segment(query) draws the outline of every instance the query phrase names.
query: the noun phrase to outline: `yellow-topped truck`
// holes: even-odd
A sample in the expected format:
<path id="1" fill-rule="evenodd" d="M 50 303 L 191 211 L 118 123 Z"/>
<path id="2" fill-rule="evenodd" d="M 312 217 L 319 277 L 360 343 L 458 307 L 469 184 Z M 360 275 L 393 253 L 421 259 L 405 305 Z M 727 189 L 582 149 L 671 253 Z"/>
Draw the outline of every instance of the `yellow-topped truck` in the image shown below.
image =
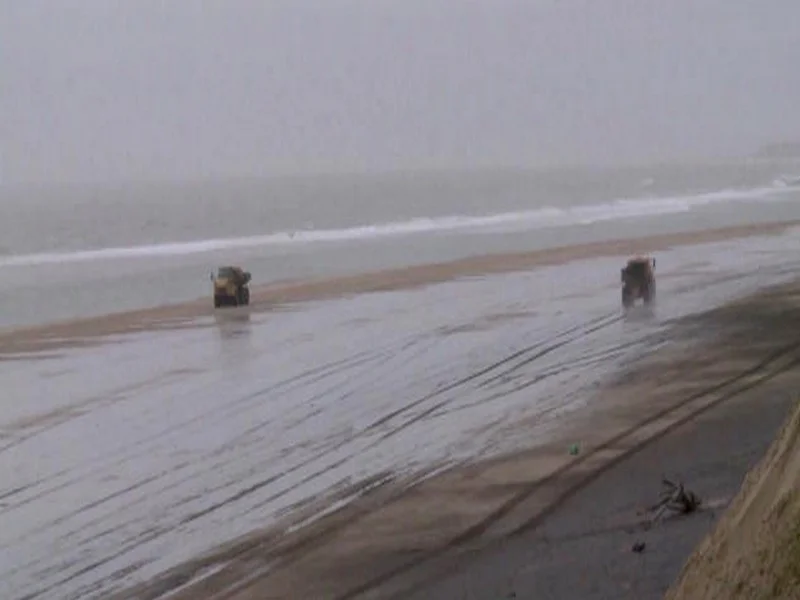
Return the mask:
<path id="1" fill-rule="evenodd" d="M 215 274 L 211 273 L 211 278 L 213 285 L 213 291 L 214 305 L 215 309 L 225 306 L 244 306 L 249 305 L 250 297 L 249 283 L 251 279 L 251 273 L 237 266 L 220 266 Z"/>

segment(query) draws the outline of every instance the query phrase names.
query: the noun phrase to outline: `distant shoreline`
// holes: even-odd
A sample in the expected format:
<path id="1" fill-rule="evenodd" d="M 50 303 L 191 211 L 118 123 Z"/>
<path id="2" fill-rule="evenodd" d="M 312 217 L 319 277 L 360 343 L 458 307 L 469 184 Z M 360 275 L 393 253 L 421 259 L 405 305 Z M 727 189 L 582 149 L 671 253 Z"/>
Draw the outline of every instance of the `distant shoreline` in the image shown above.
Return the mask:
<path id="1" fill-rule="evenodd" d="M 589 243 L 523 252 L 480 255 L 447 262 L 418 265 L 352 275 L 259 285 L 251 288 L 251 304 L 248 308 L 226 309 L 225 314 L 257 313 L 267 311 L 279 305 L 347 296 L 357 294 L 410 288 L 438 283 L 463 277 L 506 273 L 585 259 L 661 251 L 672 247 L 708 243 L 738 238 L 780 234 L 800 225 L 800 220 L 748 225 Z M 0 355 L 30 352 L 87 343 L 89 338 L 140 331 L 176 328 L 198 318 L 214 316 L 210 296 L 191 301 L 151 308 L 0 330 Z"/>

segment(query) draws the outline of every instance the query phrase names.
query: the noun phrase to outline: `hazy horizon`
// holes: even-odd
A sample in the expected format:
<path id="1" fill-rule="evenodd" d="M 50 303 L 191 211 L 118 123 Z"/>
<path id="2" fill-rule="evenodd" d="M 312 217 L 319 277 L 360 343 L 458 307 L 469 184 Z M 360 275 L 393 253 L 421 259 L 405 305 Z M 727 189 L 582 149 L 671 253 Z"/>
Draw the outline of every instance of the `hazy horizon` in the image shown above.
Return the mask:
<path id="1" fill-rule="evenodd" d="M 619 0 L 601 5 L 590 0 L 506 1 L 434 0 L 398 3 L 352 0 L 234 1 L 226 3 L 130 1 L 113 5 L 97 0 L 76 1 L 0 2 L 0 67 L 6 79 L 0 102 L 2 125 L 0 179 L 4 184 L 163 181 L 291 176 L 303 173 L 345 173 L 504 167 L 526 167 L 674 162 L 751 155 L 765 144 L 800 140 L 800 72 L 795 67 L 800 56 L 795 32 L 800 3 L 776 0 L 755 4 L 737 0 L 677 0 L 669 5 L 651 0 Z"/>

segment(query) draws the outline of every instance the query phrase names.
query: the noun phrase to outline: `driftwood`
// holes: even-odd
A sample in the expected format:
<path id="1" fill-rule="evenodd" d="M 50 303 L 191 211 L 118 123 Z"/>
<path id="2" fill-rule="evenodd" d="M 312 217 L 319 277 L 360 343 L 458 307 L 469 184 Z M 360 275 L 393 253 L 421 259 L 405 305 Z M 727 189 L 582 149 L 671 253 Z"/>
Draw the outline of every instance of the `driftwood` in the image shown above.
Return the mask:
<path id="1" fill-rule="evenodd" d="M 649 512 L 657 511 L 650 522 L 654 522 L 660 518 L 667 510 L 681 514 L 688 514 L 697 510 L 702 505 L 702 500 L 693 492 L 684 488 L 683 484 L 680 482 L 675 483 L 663 478 L 662 483 L 665 489 L 661 492 L 659 502 L 653 506 L 649 508 Z"/>

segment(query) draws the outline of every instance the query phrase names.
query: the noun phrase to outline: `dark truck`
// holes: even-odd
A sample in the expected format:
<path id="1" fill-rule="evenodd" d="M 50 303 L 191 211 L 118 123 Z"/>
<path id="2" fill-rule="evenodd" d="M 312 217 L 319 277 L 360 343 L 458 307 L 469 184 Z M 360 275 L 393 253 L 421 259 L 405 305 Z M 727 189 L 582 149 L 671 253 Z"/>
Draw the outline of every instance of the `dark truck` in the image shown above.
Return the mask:
<path id="1" fill-rule="evenodd" d="M 630 259 L 625 267 L 621 269 L 622 296 L 622 305 L 626 308 L 633 306 L 636 300 L 641 298 L 647 306 L 655 300 L 656 286 L 654 273 L 656 262 L 654 258 L 647 256 L 638 256 Z"/>

